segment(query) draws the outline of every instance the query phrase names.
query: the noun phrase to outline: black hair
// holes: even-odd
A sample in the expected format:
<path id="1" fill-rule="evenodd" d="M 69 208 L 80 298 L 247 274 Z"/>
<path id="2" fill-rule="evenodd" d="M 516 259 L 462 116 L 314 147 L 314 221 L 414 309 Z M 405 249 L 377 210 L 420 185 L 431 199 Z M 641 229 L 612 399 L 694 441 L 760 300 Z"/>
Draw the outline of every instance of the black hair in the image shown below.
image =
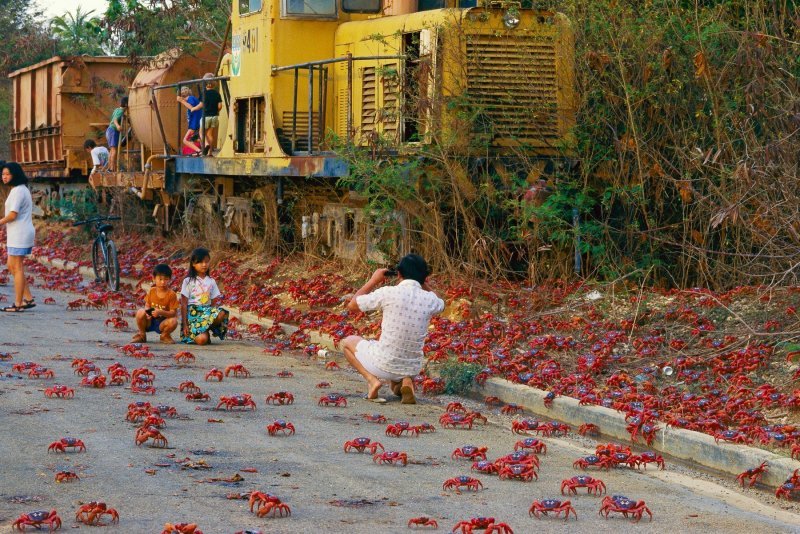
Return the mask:
<path id="1" fill-rule="evenodd" d="M 421 284 L 424 284 L 429 272 L 427 264 L 423 258 L 416 254 L 408 254 L 401 259 L 397 265 L 397 269 L 400 275 L 405 279 L 415 280 Z"/>
<path id="2" fill-rule="evenodd" d="M 12 176 L 11 181 L 7 185 L 13 186 L 22 185 L 27 185 L 28 179 L 25 174 L 21 167 L 18 163 L 14 162 L 7 162 L 3 164 L 3 169 L 8 169 Z"/>
<path id="3" fill-rule="evenodd" d="M 202 261 L 207 258 L 210 258 L 210 254 L 209 250 L 201 247 L 193 249 L 189 262 L 188 278 L 193 279 L 197 279 L 197 272 L 194 268 L 194 264 Z M 206 273 L 207 275 L 210 273 Z"/>
<path id="4" fill-rule="evenodd" d="M 128 96 L 125 96 L 121 98 L 120 102 L 120 106 L 124 108 L 127 108 L 128 106 Z"/>
<path id="5" fill-rule="evenodd" d="M 153 269 L 153 277 L 158 276 L 164 276 L 168 278 L 172 278 L 172 271 L 170 267 L 166 264 L 157 264 Z"/>
<path id="6" fill-rule="evenodd" d="M 95 141 L 91 139 L 87 139 L 84 143 L 84 149 L 93 149 L 97 147 L 97 145 Z"/>

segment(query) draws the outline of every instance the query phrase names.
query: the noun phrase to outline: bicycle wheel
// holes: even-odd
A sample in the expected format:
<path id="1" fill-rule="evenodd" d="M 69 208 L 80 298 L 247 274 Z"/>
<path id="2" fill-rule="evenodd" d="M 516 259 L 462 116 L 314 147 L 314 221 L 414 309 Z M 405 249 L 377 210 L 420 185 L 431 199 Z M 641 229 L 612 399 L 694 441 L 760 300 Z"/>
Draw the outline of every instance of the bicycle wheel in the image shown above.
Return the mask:
<path id="1" fill-rule="evenodd" d="M 95 281 L 107 281 L 107 276 L 106 255 L 103 250 L 103 242 L 99 236 L 93 241 L 92 252 L 92 263 L 95 276 Z"/>
<path id="2" fill-rule="evenodd" d="M 115 243 L 111 240 L 107 240 L 107 266 L 108 284 L 111 291 L 118 291 L 119 287 L 120 270 L 117 249 Z"/>

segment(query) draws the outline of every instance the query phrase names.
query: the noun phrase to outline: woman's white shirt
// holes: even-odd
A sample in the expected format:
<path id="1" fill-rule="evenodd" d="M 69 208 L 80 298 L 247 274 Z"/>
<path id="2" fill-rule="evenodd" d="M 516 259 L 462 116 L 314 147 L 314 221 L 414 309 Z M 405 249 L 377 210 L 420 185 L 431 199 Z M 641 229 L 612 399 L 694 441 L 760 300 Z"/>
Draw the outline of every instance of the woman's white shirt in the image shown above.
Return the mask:
<path id="1" fill-rule="evenodd" d="M 5 203 L 5 215 L 8 215 L 12 211 L 17 213 L 16 219 L 7 224 L 7 246 L 14 248 L 30 248 L 34 246 L 35 230 L 32 220 L 32 198 L 29 189 L 24 185 L 17 185 L 11 189 Z"/>

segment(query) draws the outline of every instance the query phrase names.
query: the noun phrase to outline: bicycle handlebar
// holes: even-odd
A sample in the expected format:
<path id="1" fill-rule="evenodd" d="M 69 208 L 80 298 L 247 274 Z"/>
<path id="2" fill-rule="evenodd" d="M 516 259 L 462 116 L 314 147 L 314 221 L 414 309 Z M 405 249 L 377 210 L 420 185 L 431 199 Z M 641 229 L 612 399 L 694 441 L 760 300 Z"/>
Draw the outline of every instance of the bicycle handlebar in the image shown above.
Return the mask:
<path id="1" fill-rule="evenodd" d="M 121 220 L 121 216 L 99 216 L 95 217 L 81 221 L 75 222 L 71 225 L 74 227 L 90 223 L 94 223 L 102 221 Z"/>

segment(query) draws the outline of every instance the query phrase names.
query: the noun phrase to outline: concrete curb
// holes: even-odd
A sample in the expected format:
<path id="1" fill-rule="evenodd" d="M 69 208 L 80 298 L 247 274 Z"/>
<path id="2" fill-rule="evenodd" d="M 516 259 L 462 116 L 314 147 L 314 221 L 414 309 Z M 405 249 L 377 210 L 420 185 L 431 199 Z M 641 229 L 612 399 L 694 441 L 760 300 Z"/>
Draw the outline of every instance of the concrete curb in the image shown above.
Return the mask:
<path id="1" fill-rule="evenodd" d="M 760 482 L 771 487 L 779 487 L 795 469 L 800 468 L 800 462 L 757 448 L 721 442 L 717 444 L 711 435 L 683 429 L 666 427 L 665 423 L 660 423 L 661 430 L 656 433 L 656 438 L 648 448 L 684 460 L 735 476 L 766 461 L 769 468 Z M 503 379 L 491 378 L 482 387 L 472 390 L 486 396 L 496 396 L 507 403 L 515 403 L 536 414 L 568 423 L 576 428 L 585 423 L 597 424 L 603 434 L 625 443 L 630 441 L 630 435 L 626 429 L 627 424 L 621 412 L 600 406 L 580 406 L 578 400 L 568 397 L 557 397 L 550 408 L 544 407 L 544 399 L 547 392 L 526 385 L 516 384 Z"/>
<path id="2" fill-rule="evenodd" d="M 647 448 L 724 473 L 735 476 L 766 461 L 769 468 L 764 474 L 761 483 L 776 488 L 781 485 L 795 469 L 800 468 L 800 462 L 757 448 L 727 443 L 716 443 L 710 435 L 684 429 L 668 428 L 662 422 L 653 444 Z M 624 443 L 630 440 L 623 413 L 600 406 L 580 406 L 578 400 L 568 397 L 556 397 L 550 409 L 544 406 L 545 391 L 497 378 L 490 378 L 482 387 L 476 386 L 472 389 L 476 394 L 499 397 L 504 403 L 514 403 L 537 415 L 567 423 L 576 428 L 585 423 L 597 424 L 603 434 Z M 270 327 L 276 322 L 228 305 L 228 310 L 245 322 Z M 306 330 L 310 337 L 309 342 L 330 350 L 338 350 L 331 337 L 318 331 Z M 71 268 L 67 261 L 33 257 L 40 263 L 63 269 Z M 290 335 L 300 328 L 290 324 L 279 323 L 284 332 Z M 94 276 L 93 269 L 79 266 L 79 272 L 86 276 Z M 137 280 L 125 279 L 125 283 L 137 284 Z"/>

